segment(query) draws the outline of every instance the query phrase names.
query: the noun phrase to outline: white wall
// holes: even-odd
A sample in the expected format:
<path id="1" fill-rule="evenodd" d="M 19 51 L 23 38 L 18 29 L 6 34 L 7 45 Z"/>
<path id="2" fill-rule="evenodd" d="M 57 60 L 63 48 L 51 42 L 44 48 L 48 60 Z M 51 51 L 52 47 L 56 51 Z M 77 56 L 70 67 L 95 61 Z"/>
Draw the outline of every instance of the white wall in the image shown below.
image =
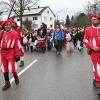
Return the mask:
<path id="1" fill-rule="evenodd" d="M 35 30 L 38 30 L 36 29 L 40 28 L 41 22 L 41 16 L 33 16 L 38 18 L 36 19 L 38 20 L 32 20 L 32 24 Z"/>
<path id="2" fill-rule="evenodd" d="M 40 26 L 43 21 L 45 24 L 47 24 L 47 27 L 50 27 L 51 24 L 53 29 L 54 28 L 54 21 L 55 21 L 55 17 L 49 8 L 48 8 L 42 14 L 41 16 L 38 15 L 38 16 L 35 15 L 35 16 L 25 16 L 23 17 L 23 21 L 26 20 L 26 18 L 27 18 L 32 21 L 32 26 L 35 26 L 35 30 L 36 30 L 41 27 Z M 17 22 L 18 25 L 20 25 L 20 21 L 17 21 L 17 19 L 20 19 L 17 17 L 14 19 Z M 33 20 L 33 17 L 38 17 L 38 19 L 37 20 Z M 50 17 L 52 18 L 52 20 L 50 20 Z M 49 13 L 47 13 L 49 11 Z M 45 18 L 45 17 L 47 17 Z M 47 19 L 46 18 L 47 18 Z"/>
<path id="3" fill-rule="evenodd" d="M 23 19 L 23 21 L 27 19 L 28 17 L 28 20 L 32 21 L 32 29 L 33 27 L 36 31 L 39 27 L 40 29 L 41 21 L 41 16 L 24 16 Z M 20 18 L 16 17 L 14 20 L 16 21 L 19 26 L 20 26 L 20 21 L 18 21 L 16 20 Z M 37 20 L 33 20 L 33 17 L 37 17 Z"/>
<path id="4" fill-rule="evenodd" d="M 43 21 L 46 25 L 47 23 L 47 27 L 50 27 L 51 24 L 54 29 L 54 27 L 55 17 L 49 8 L 47 8 L 42 14 L 42 23 Z M 50 16 L 52 19 L 53 20 L 50 20 Z M 49 14 L 48 12 L 49 10 Z"/>

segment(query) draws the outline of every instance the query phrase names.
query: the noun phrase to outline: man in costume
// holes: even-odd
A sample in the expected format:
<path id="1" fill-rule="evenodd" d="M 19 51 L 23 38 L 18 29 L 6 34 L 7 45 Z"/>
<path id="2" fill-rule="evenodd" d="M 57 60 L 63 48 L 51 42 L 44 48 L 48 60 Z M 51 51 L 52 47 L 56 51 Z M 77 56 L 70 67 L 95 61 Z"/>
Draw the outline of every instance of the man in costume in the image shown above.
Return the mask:
<path id="1" fill-rule="evenodd" d="M 100 15 L 97 15 L 95 14 L 91 16 L 91 18 L 92 26 L 86 28 L 84 37 L 83 42 L 87 49 L 88 53 L 90 56 L 93 63 L 93 68 L 94 78 L 93 82 L 95 87 L 98 89 L 100 89 Z"/>
<path id="2" fill-rule="evenodd" d="M 11 20 L 12 24 L 12 28 L 17 32 L 20 40 L 21 46 L 23 43 L 22 40 L 23 42 L 22 34 L 22 30 L 17 24 L 14 20 Z M 20 59 L 20 65 L 18 66 L 23 67 L 24 65 L 24 56 L 21 56 Z M 23 49 L 22 52 L 24 52 Z"/>
<path id="3" fill-rule="evenodd" d="M 18 38 L 18 33 L 16 31 L 12 30 L 11 25 L 12 24 L 10 20 L 7 20 L 3 22 L 2 27 L 3 31 L 1 33 L 1 37 L 2 37 L 0 42 L 1 50 L 1 60 L 2 64 L 1 67 L 1 71 L 2 71 L 4 75 L 5 83 L 3 87 L 2 88 L 3 91 L 8 89 L 9 87 L 10 89 L 11 84 L 10 86 L 9 75 L 10 72 L 14 74 L 13 75 L 15 80 L 16 85 L 19 84 L 19 80 L 16 70 L 17 66 L 16 65 L 16 61 L 19 61 L 20 60 L 20 56 L 24 55 L 23 54 L 21 51 L 22 47 L 20 43 L 19 36 Z"/>

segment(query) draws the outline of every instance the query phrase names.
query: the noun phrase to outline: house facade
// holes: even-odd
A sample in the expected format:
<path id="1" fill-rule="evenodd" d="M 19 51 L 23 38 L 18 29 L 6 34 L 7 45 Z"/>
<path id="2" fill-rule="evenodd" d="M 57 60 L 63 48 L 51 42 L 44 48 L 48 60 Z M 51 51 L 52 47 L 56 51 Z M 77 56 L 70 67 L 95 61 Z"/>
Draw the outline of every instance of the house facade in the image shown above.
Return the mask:
<path id="1" fill-rule="evenodd" d="M 37 7 L 39 8 L 35 8 L 26 10 L 25 11 L 23 15 L 22 20 L 25 21 L 27 19 L 32 22 L 32 29 L 37 30 L 39 27 L 40 29 L 41 23 L 45 23 L 47 26 L 47 28 L 52 28 L 50 27 L 54 28 L 55 18 L 55 16 L 52 10 L 48 7 Z M 19 26 L 20 24 L 20 22 L 19 17 L 15 16 L 14 19 L 17 23 Z"/>

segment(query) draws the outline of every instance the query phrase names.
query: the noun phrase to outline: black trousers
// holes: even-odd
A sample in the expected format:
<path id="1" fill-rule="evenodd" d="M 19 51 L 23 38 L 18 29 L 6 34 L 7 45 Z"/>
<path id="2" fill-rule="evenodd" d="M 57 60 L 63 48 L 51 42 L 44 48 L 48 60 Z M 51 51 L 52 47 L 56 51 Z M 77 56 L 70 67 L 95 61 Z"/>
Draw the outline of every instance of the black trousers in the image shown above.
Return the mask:
<path id="1" fill-rule="evenodd" d="M 54 42 L 54 46 L 58 52 L 61 52 L 62 51 L 63 41 L 64 40 L 59 40 L 55 39 Z"/>
<path id="2" fill-rule="evenodd" d="M 4 77 L 5 81 L 9 81 L 9 75 L 7 71 L 5 74 L 4 72 Z"/>

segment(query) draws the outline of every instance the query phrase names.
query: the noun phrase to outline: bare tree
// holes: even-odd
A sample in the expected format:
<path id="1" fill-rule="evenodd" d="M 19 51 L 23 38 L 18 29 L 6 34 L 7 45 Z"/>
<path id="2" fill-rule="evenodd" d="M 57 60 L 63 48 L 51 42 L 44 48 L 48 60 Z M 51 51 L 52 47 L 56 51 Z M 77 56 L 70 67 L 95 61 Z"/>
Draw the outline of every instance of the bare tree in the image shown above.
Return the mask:
<path id="1" fill-rule="evenodd" d="M 88 15 L 94 13 L 100 13 L 100 0 L 95 0 L 95 2 L 94 3 L 88 2 L 88 3 L 85 8 L 85 10 Z"/>
<path id="2" fill-rule="evenodd" d="M 22 18 L 24 11 L 25 10 L 30 8 L 30 9 L 37 5 L 39 1 L 40 0 L 10 0 L 6 1 L 2 0 L 0 3 L 0 11 L 3 11 L 1 10 L 5 11 L 3 10 L 4 8 L 6 12 L 7 11 L 10 11 L 11 7 L 12 8 L 14 1 L 16 1 L 13 8 L 13 12 L 20 18 L 20 25 L 22 28 Z"/>
<path id="3" fill-rule="evenodd" d="M 96 5 L 96 12 L 100 14 L 100 0 L 97 0 L 95 1 Z"/>

